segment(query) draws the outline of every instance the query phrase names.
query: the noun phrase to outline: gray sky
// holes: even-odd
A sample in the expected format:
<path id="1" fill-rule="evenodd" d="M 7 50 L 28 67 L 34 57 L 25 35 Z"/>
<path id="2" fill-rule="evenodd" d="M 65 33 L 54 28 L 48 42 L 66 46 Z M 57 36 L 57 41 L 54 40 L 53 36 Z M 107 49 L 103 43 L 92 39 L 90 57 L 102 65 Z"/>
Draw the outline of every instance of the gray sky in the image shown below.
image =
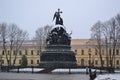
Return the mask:
<path id="1" fill-rule="evenodd" d="M 54 25 L 54 21 L 53 23 L 52 20 L 55 10 L 56 12 L 59 7 L 63 12 L 61 15 L 63 19 L 64 23 L 65 26 L 68 32 L 70 33 L 72 29 L 72 38 L 75 39 L 89 39 L 90 37 L 91 32 L 90 29 L 95 22 L 99 20 L 101 21 L 105 21 L 108 20 L 113 17 L 119 13 L 120 13 L 120 0 L 0 0 L 0 23 L 5 22 L 9 24 L 10 23 L 14 23 L 24 30 L 27 30 L 29 33 L 30 38 L 34 37 L 35 31 L 38 27 L 42 27 L 48 24 L 49 25 Z"/>

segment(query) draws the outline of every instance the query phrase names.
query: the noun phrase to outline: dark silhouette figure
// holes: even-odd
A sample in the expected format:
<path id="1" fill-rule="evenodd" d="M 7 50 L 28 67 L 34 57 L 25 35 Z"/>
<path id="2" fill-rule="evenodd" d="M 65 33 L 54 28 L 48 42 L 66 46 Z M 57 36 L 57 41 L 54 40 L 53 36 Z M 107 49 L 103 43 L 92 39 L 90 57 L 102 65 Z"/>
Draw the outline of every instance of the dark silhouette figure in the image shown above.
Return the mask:
<path id="1" fill-rule="evenodd" d="M 59 8 L 57 13 L 56 11 L 53 18 L 53 21 L 56 17 L 56 21 L 55 24 L 57 25 L 58 24 L 63 25 L 63 20 L 60 16 L 60 13 L 62 13 Z"/>
<path id="2" fill-rule="evenodd" d="M 90 76 L 90 80 L 94 80 L 96 77 L 96 69 L 95 71 L 90 73 L 89 76 Z"/>

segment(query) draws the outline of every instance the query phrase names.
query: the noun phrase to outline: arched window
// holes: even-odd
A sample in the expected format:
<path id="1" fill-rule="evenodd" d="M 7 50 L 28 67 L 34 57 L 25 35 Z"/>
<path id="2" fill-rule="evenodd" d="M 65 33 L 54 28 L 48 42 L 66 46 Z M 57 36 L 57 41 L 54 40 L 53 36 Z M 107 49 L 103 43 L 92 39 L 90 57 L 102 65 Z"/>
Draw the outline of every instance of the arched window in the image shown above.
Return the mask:
<path id="1" fill-rule="evenodd" d="M 33 50 L 31 50 L 31 55 L 33 55 Z"/>
<path id="2" fill-rule="evenodd" d="M 116 49 L 116 55 L 119 55 L 119 49 Z"/>
<path id="3" fill-rule="evenodd" d="M 4 55 L 4 49 L 2 52 L 2 55 Z"/>
<path id="4" fill-rule="evenodd" d="M 84 50 L 81 50 L 81 55 L 84 55 Z"/>

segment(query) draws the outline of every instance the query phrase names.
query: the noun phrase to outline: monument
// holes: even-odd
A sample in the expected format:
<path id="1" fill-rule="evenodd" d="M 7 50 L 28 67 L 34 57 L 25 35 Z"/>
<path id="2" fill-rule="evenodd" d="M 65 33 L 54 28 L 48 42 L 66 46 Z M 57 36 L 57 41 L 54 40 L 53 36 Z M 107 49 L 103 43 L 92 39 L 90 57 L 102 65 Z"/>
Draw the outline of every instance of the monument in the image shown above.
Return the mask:
<path id="1" fill-rule="evenodd" d="M 59 8 L 57 12 L 56 11 L 53 18 L 53 22 L 55 19 L 55 25 L 54 27 L 48 35 L 46 41 L 46 46 L 45 51 L 43 51 L 40 55 L 40 65 L 46 67 L 69 67 L 76 66 L 76 59 L 75 54 L 72 50 L 71 52 L 71 47 L 70 42 L 71 44 L 71 39 L 70 34 L 67 33 L 63 25 L 63 20 L 60 15 L 60 13 L 62 13 Z"/>

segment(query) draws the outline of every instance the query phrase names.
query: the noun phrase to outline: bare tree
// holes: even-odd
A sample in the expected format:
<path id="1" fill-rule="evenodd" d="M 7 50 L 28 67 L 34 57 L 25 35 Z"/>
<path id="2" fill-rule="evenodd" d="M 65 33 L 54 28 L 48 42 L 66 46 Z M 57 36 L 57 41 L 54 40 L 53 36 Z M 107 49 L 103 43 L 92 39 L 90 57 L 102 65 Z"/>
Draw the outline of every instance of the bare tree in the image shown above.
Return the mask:
<path id="1" fill-rule="evenodd" d="M 28 38 L 28 34 L 25 30 L 24 32 L 23 30 L 18 28 L 17 31 L 17 33 L 14 39 L 16 40 L 14 40 L 14 44 L 13 47 L 15 48 L 13 48 L 15 52 L 14 56 L 13 65 L 13 67 L 16 62 L 17 56 L 17 55 L 19 51 L 22 46 L 23 42 Z"/>
<path id="2" fill-rule="evenodd" d="M 109 31 L 110 35 L 109 33 L 110 36 L 110 40 L 109 38 L 110 42 L 109 41 L 110 45 L 108 46 L 112 45 L 111 46 L 113 50 L 113 51 L 112 55 L 110 51 L 109 55 L 110 57 L 110 64 L 112 68 L 114 63 L 114 68 L 115 66 L 115 57 L 116 43 L 116 33 L 117 31 L 116 22 L 115 18 L 111 18 L 113 19 L 109 20 L 110 32 Z M 113 61 L 114 61 L 114 62 L 113 63 Z"/>
<path id="3" fill-rule="evenodd" d="M 34 46 L 35 44 L 35 48 L 41 52 L 42 49 L 40 48 L 44 48 L 46 45 L 46 39 L 48 35 L 48 32 L 49 34 L 52 28 L 52 26 L 48 25 L 46 25 L 46 26 L 38 28 L 36 31 L 35 36 L 33 40 L 35 41 Z"/>
<path id="4" fill-rule="evenodd" d="M 2 41 L 3 45 L 3 49 L 5 53 L 8 66 L 14 65 L 12 66 L 14 66 L 16 60 L 17 54 L 22 45 L 22 44 L 27 37 L 28 36 L 27 32 L 20 29 L 19 28 L 17 25 L 13 24 L 10 24 L 8 27 L 7 25 L 3 23 L 0 27 L 1 27 L 1 34 L 0 34 Z M 12 65 L 12 61 L 11 57 L 14 56 L 13 64 Z M 13 55 L 12 56 L 13 51 L 14 49 L 16 53 Z"/>
<path id="5" fill-rule="evenodd" d="M 120 26 L 120 14 L 116 14 L 118 15 L 115 17 L 119 26 Z"/>
<path id="6" fill-rule="evenodd" d="M 106 66 L 108 67 L 110 65 L 111 67 L 115 67 L 115 55 L 116 51 L 114 50 L 116 50 L 116 46 L 119 46 L 120 40 L 120 16 L 119 14 L 115 17 L 114 17 L 111 19 L 103 23 L 102 23 L 99 21 L 94 25 L 93 26 L 91 29 L 92 33 L 92 38 L 96 40 L 97 42 L 97 46 L 99 51 L 101 62 L 101 66 L 102 64 L 102 60 L 101 49 L 100 51 L 102 44 L 105 46 L 106 50 L 106 64 L 107 62 Z"/>
<path id="7" fill-rule="evenodd" d="M 6 35 L 8 35 L 7 30 L 7 24 L 5 23 L 1 23 L 0 26 L 0 38 L 2 43 L 3 49 L 4 50 L 7 62 L 8 66 L 9 65 L 9 61 L 8 56 L 6 44 L 7 40 L 6 42 L 8 36 Z"/>
<path id="8" fill-rule="evenodd" d="M 111 56 L 110 57 L 109 52 L 110 40 L 110 33 L 111 29 L 109 23 L 109 21 L 107 21 L 103 23 L 102 26 L 102 32 L 104 40 L 103 38 L 104 41 L 105 39 L 104 44 L 105 44 L 104 47 L 105 45 L 106 55 L 106 66 L 108 67 L 110 63 L 109 60 L 110 62 Z"/>
<path id="9" fill-rule="evenodd" d="M 120 44 L 120 14 L 119 14 L 114 18 L 116 19 L 117 29 L 117 34 L 116 32 L 117 36 L 117 44 L 119 44 Z M 119 46 L 120 45 L 118 45 L 118 46 Z"/>
<path id="10" fill-rule="evenodd" d="M 119 14 L 114 18 L 116 19 L 117 27 L 117 34 L 116 32 L 117 36 L 117 41 L 119 45 L 120 43 L 120 14 Z"/>
<path id="11" fill-rule="evenodd" d="M 92 40 L 96 40 L 96 48 L 99 54 L 100 59 L 101 63 L 101 67 L 103 67 L 103 63 L 101 51 L 102 47 L 102 42 L 103 44 L 102 39 L 102 28 L 101 30 L 102 26 L 102 24 L 99 20 L 97 23 L 95 23 L 91 29 L 92 32 L 91 37 Z"/>

